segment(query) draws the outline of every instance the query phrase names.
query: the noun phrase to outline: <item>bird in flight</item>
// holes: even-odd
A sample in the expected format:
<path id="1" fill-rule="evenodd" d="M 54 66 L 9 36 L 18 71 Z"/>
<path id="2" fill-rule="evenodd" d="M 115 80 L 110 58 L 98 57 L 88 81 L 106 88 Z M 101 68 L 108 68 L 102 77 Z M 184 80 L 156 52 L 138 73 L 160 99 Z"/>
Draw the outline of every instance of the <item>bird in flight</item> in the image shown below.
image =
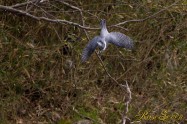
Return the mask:
<path id="1" fill-rule="evenodd" d="M 109 33 L 106 27 L 106 23 L 105 19 L 102 19 L 100 24 L 101 28 L 101 31 L 99 36 L 96 36 L 90 41 L 89 42 L 84 49 L 82 55 L 82 62 L 84 62 L 88 60 L 88 59 L 92 54 L 97 47 L 99 48 L 100 52 L 104 51 L 107 47 L 109 42 L 110 43 L 113 44 L 119 47 L 125 48 L 131 50 L 133 49 L 134 44 L 132 39 L 131 39 L 127 36 L 119 32 L 111 32 Z"/>

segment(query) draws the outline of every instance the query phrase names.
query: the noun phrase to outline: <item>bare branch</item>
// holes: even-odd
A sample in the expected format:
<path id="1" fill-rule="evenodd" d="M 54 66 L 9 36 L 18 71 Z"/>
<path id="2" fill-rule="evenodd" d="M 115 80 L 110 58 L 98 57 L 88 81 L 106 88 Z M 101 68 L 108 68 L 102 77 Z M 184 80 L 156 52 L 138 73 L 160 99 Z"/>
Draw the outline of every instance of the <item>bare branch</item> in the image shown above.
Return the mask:
<path id="1" fill-rule="evenodd" d="M 26 5 L 31 4 L 34 2 L 38 2 L 38 0 L 33 1 L 29 1 L 24 3 L 17 4 L 12 6 L 6 6 L 0 5 L 0 10 L 4 10 L 5 12 L 18 13 L 36 20 L 41 21 L 41 20 L 50 22 L 55 23 L 60 23 L 60 24 L 62 23 L 72 25 L 83 29 L 90 30 L 97 30 L 101 28 L 93 28 L 84 26 L 77 23 L 65 20 L 57 19 L 52 19 L 44 17 L 39 17 L 31 14 L 27 12 L 22 10 L 16 9 L 14 8 Z M 177 1 L 161 10 L 155 13 L 154 14 L 143 19 L 139 19 L 129 20 L 122 22 L 108 27 L 119 27 L 117 26 L 122 25 L 126 23 L 133 22 L 141 22 L 154 17 L 160 13 L 177 4 L 180 0 Z M 81 16 L 82 14 L 82 10 L 79 8 L 68 3 L 61 0 L 55 0 L 61 2 L 66 5 L 81 12 Z"/>
<path id="2" fill-rule="evenodd" d="M 127 120 L 128 122 L 129 123 L 130 123 L 130 119 L 128 118 L 127 114 L 129 110 L 129 103 L 131 102 L 132 96 L 131 91 L 127 82 L 126 80 L 126 86 L 125 86 L 127 91 L 127 95 L 128 95 L 126 99 L 125 100 L 125 110 L 123 114 L 123 121 L 122 119 L 123 124 L 126 124 Z"/>
<path id="3" fill-rule="evenodd" d="M 44 21 L 55 23 L 60 23 L 60 24 L 62 23 L 72 25 L 83 29 L 92 30 L 96 30 L 101 28 L 96 28 L 86 27 L 74 22 L 69 21 L 65 20 L 57 19 L 52 19 L 44 17 L 38 17 L 31 14 L 22 10 L 20 10 L 7 6 L 0 5 L 0 10 L 4 10 L 4 12 L 18 13 L 31 18 L 36 20 L 41 21 L 43 20 Z"/>

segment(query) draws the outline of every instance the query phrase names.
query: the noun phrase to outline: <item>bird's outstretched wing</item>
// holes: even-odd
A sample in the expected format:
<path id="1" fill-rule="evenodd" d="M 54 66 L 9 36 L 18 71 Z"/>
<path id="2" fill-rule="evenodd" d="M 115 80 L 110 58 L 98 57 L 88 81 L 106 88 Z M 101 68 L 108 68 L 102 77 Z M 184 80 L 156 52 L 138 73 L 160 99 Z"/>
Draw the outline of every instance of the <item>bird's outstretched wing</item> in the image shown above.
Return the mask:
<path id="1" fill-rule="evenodd" d="M 91 55 L 94 51 L 98 45 L 97 43 L 100 39 L 101 40 L 100 36 L 97 36 L 93 38 L 87 45 L 84 49 L 82 55 L 82 62 L 85 62 Z"/>
<path id="2" fill-rule="evenodd" d="M 110 33 L 106 36 L 105 41 L 113 44 L 119 47 L 123 47 L 127 49 L 131 49 L 129 50 L 133 49 L 134 45 L 133 40 L 131 39 L 127 36 L 119 32 L 112 32 Z"/>

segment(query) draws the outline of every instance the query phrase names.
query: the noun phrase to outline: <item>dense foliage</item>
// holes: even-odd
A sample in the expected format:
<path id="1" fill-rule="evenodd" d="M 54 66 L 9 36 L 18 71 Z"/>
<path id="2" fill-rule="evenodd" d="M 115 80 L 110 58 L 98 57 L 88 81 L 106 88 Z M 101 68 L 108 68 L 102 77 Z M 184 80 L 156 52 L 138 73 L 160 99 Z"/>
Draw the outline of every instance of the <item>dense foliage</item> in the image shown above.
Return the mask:
<path id="1" fill-rule="evenodd" d="M 124 101 L 125 91 L 108 76 L 101 62 L 95 54 L 85 63 L 81 63 L 81 54 L 83 49 L 88 42 L 88 38 L 92 38 L 99 33 L 99 29 L 85 29 L 70 23 L 55 23 L 44 20 L 38 20 L 18 12 L 6 11 L 0 7 L 0 123 L 57 123 L 61 124 L 82 123 L 88 121 L 84 123 L 103 123 L 110 124 L 121 123 L 123 112 L 125 108 Z M 107 20 L 108 30 L 121 32 L 132 38 L 135 42 L 135 51 L 129 51 L 110 45 L 106 51 L 102 53 L 101 58 L 108 73 L 122 85 L 127 81 L 131 89 L 132 95 L 132 100 L 129 107 L 128 116 L 133 123 L 183 123 L 187 122 L 187 45 L 187 2 L 184 0 L 175 1 L 159 0 L 128 0 L 124 1 L 120 0 L 99 0 L 101 1 L 80 0 L 74 1 L 68 0 L 64 3 L 58 0 L 30 3 L 20 6 L 15 6 L 18 4 L 28 2 L 27 0 L 11 0 L 7 1 L 0 0 L 0 5 L 11 7 L 15 9 L 24 11 L 38 17 L 45 17 L 54 20 L 61 19 L 91 28 L 99 28 L 99 21 L 103 18 Z M 149 112 L 148 115 L 153 116 L 161 116 L 163 111 L 167 111 L 168 116 L 175 114 L 182 116 L 181 118 L 151 119 L 139 118 L 142 112 Z M 113 25 L 129 20 L 135 20 L 116 26 Z"/>

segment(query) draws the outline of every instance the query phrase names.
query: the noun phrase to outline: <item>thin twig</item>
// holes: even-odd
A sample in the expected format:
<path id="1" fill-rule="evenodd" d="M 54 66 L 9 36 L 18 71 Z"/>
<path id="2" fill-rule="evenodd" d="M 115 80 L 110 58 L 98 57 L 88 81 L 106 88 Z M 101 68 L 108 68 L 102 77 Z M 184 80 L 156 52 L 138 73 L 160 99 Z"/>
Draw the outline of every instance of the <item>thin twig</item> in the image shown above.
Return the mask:
<path id="1" fill-rule="evenodd" d="M 100 61 L 102 66 L 103 66 L 103 68 L 108 76 L 119 86 L 122 87 L 124 86 L 122 85 L 114 78 L 113 78 L 107 70 L 99 54 L 97 54 L 99 53 L 95 51 L 96 54 Z"/>

